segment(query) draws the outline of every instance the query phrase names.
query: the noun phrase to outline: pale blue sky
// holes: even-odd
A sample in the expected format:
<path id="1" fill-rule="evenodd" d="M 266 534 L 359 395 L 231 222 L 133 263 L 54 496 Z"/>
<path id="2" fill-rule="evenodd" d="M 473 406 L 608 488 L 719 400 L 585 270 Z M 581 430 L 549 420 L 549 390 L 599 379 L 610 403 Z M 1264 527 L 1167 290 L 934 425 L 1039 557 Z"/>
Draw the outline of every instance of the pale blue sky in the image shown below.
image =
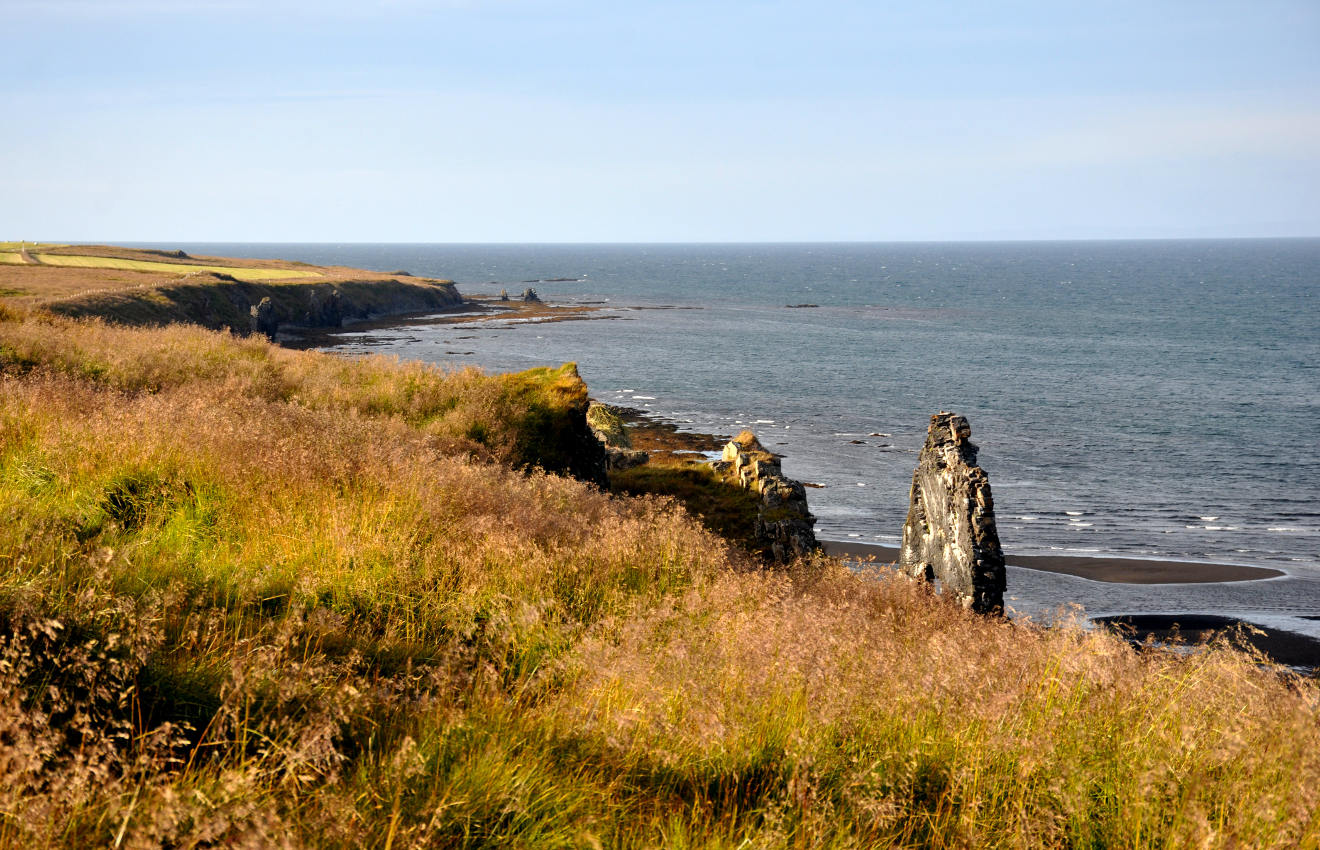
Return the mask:
<path id="1" fill-rule="evenodd" d="M 0 0 L 6 35 L 0 54 L 0 239 L 143 241 L 728 241 L 1320 236 L 1320 2 L 1313 0 L 956 3 L 806 2 L 537 2 L 533 0 L 322 0 Z"/>

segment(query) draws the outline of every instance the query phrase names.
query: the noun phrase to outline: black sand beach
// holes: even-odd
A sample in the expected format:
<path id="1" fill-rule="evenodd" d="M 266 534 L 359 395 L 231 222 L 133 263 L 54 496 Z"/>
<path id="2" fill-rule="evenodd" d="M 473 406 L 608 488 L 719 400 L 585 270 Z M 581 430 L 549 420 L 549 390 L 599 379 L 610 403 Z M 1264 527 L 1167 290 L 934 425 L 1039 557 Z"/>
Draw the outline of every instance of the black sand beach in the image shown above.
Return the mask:
<path id="1" fill-rule="evenodd" d="M 1135 643 L 1145 643 L 1148 639 L 1160 644 L 1179 643 L 1193 646 L 1207 642 L 1226 630 L 1241 628 L 1239 641 L 1254 648 L 1277 663 L 1300 668 L 1320 669 L 1320 639 L 1235 617 L 1200 613 L 1141 613 L 1096 617 L 1094 623 L 1116 628 Z M 1010 566 L 1074 576 L 1095 581 L 1120 584 L 1194 584 L 1244 582 L 1285 576 L 1282 571 L 1248 566 L 1123 558 L 1038 555 L 1007 555 L 1006 560 Z M 851 542 L 826 541 L 822 543 L 828 554 L 843 558 L 871 559 L 880 564 L 896 563 L 899 552 L 897 547 Z"/>
<path id="2" fill-rule="evenodd" d="M 1281 577 L 1286 573 L 1275 569 L 1237 565 L 1139 559 L 1118 557 L 1092 557 L 1057 555 L 1008 555 L 1005 560 L 1008 565 L 1075 576 L 1095 581 L 1132 584 L 1207 583 L 1249 581 Z M 864 558 L 872 557 L 879 563 L 897 562 L 898 547 L 863 543 L 824 541 L 823 545 L 827 553 L 835 556 Z"/>

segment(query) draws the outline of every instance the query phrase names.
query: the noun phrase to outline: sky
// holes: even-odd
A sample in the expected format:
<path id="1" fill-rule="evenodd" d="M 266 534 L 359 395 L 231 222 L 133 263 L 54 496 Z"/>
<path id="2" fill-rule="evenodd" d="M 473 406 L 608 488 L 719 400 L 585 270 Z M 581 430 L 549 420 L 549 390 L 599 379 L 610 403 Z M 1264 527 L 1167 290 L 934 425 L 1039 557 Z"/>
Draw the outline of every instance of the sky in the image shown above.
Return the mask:
<path id="1" fill-rule="evenodd" d="M 1015 2 L 790 2 L 519 0 L 0 0 L 6 34 L 0 61 L 0 239 L 63 241 L 452 242 L 636 242 L 863 241 L 1320 236 L 1320 3 L 1315 0 L 1114 0 Z"/>

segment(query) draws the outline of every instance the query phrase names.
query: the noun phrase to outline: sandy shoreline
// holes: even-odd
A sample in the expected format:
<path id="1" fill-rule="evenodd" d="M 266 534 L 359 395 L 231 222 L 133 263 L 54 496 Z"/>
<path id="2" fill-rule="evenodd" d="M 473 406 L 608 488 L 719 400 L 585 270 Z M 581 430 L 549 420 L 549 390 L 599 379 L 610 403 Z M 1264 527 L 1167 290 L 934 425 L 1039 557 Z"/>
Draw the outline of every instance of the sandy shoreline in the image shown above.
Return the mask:
<path id="1" fill-rule="evenodd" d="M 1007 554 L 1006 563 L 1011 566 L 1070 575 L 1095 581 L 1131 584 L 1210 583 L 1250 581 L 1280 577 L 1287 574 L 1277 569 L 1236 565 L 1163 560 L 1149 560 L 1114 556 L 1024 555 Z M 856 542 L 822 541 L 822 545 L 829 555 L 863 558 L 872 557 L 879 563 L 895 563 L 898 556 L 898 547 Z"/>

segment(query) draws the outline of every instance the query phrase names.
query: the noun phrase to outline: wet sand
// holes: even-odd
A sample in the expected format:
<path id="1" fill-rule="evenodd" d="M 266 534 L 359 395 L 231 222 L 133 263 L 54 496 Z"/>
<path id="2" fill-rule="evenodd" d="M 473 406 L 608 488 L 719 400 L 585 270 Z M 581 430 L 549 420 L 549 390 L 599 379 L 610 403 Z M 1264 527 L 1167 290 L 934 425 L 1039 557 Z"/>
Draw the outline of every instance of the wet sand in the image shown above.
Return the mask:
<path id="1" fill-rule="evenodd" d="M 1020 555 L 1006 554 L 1007 565 L 1042 571 L 1060 573 L 1102 582 L 1134 584 L 1209 583 L 1234 582 L 1276 578 L 1287 574 L 1277 569 L 1237 565 L 1127 558 L 1108 556 L 1091 557 L 1060 555 Z M 826 553 L 837 556 L 865 558 L 872 557 L 879 563 L 894 563 L 898 557 L 898 547 L 852 542 L 822 541 Z"/>

